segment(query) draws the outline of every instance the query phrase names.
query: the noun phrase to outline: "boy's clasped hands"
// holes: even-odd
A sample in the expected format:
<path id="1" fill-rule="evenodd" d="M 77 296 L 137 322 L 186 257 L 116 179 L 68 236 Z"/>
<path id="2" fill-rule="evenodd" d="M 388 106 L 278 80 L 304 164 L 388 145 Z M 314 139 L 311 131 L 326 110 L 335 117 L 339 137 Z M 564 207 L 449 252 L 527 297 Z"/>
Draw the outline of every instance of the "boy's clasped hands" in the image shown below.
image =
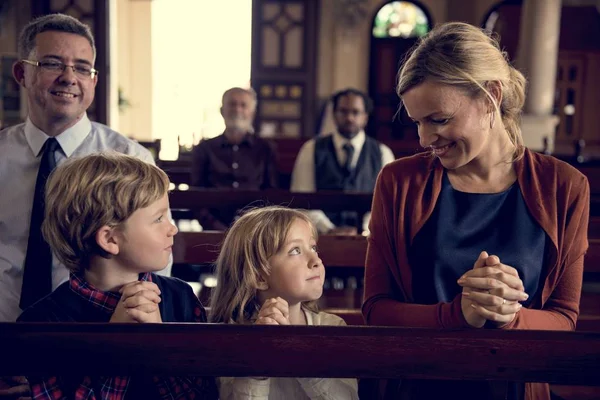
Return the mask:
<path id="1" fill-rule="evenodd" d="M 458 284 L 463 288 L 461 306 L 463 314 L 467 322 L 473 327 L 480 328 L 484 326 L 487 320 L 499 326 L 503 326 L 513 321 L 522 306 L 520 302 L 527 300 L 528 296 L 524 291 L 524 286 L 516 269 L 510 266 L 501 263 L 500 258 L 482 251 L 472 269 L 467 272 L 458 280 Z"/>
<path id="2" fill-rule="evenodd" d="M 124 285 L 120 290 L 121 298 L 115 309 L 109 322 L 114 323 L 163 323 L 158 305 L 161 301 L 160 290 L 155 283 L 146 281 L 136 281 Z"/>

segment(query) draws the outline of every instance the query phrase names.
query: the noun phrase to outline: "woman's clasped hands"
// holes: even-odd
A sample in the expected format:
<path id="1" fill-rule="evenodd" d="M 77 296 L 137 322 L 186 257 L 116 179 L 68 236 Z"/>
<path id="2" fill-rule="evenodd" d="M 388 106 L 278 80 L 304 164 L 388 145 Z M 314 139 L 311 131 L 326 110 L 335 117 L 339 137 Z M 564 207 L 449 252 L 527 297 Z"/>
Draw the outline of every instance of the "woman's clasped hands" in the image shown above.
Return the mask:
<path id="1" fill-rule="evenodd" d="M 522 307 L 521 302 L 527 300 L 529 296 L 525 293 L 523 283 L 516 269 L 510 266 L 501 263 L 500 258 L 482 251 L 475 263 L 474 267 L 459 278 L 458 284 L 463 288 L 461 306 L 464 317 L 471 326 L 478 328 L 483 327 L 488 320 L 499 327 L 511 322 Z"/>

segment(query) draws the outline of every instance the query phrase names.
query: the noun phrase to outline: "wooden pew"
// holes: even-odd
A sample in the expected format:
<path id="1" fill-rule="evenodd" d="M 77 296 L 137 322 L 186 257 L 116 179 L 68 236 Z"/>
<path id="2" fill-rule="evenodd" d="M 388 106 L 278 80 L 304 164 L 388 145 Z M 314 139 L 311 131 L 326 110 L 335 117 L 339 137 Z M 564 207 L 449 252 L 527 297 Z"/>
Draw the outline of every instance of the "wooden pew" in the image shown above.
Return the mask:
<path id="1" fill-rule="evenodd" d="M 600 333 L 532 331 L 462 330 L 443 331 L 386 327 L 241 326 L 209 324 L 48 324 L 0 323 L 0 375 L 135 375 L 148 374 L 167 375 L 329 377 L 444 379 L 543 382 L 576 385 L 600 385 Z"/>
<path id="2" fill-rule="evenodd" d="M 592 215 L 600 216 L 600 161 L 596 160 L 588 161 L 581 163 L 574 157 L 557 157 L 570 164 L 584 174 L 588 178 L 592 199 L 592 204 L 591 211 Z M 273 141 L 277 147 L 278 153 L 277 167 L 278 171 L 283 177 L 282 182 L 289 184 L 289 177 L 292 171 L 296 156 L 305 139 L 274 139 Z M 177 161 L 169 161 L 159 160 L 158 165 L 166 171 L 172 182 L 177 184 L 182 183 L 190 184 L 191 165 L 191 153 L 182 153 Z M 391 141 L 384 141 L 393 151 L 397 159 L 423 151 L 417 141 L 393 140 Z M 290 186 L 285 185 L 281 188 L 287 188 Z"/>
<path id="3" fill-rule="evenodd" d="M 224 237 L 224 233 L 217 231 L 207 231 L 203 232 L 182 232 L 177 234 L 174 239 L 173 254 L 173 263 L 200 264 L 211 263 L 215 261 L 218 255 L 220 246 Z M 366 256 L 366 238 L 362 236 L 320 235 L 318 242 L 319 254 L 323 262 L 326 267 L 351 267 L 364 268 L 364 263 Z"/>
<path id="4" fill-rule="evenodd" d="M 326 268 L 364 268 L 364 261 L 366 257 L 366 249 L 367 245 L 366 238 L 362 236 L 351 236 L 321 235 L 319 239 L 319 252 Z M 223 232 L 208 231 L 199 233 L 183 232 L 176 235 L 173 250 L 174 264 L 204 264 L 214 262 L 218 256 L 220 245 L 223 239 Z M 577 330 L 586 331 L 595 331 L 600 332 L 600 294 L 583 291 L 581 300 L 580 315 L 578 322 Z M 590 247 L 586 256 L 585 265 L 586 274 L 597 274 L 600 270 L 600 239 L 589 239 Z M 327 310 L 341 316 L 349 324 L 355 325 L 364 323 L 360 310 L 337 307 L 335 310 Z M 357 292 L 358 300 L 353 303 L 360 303 L 361 292 Z M 348 293 L 337 293 L 341 296 L 348 297 Z M 331 291 L 329 295 L 335 295 L 336 291 Z"/>
<path id="5" fill-rule="evenodd" d="M 362 236 L 321 235 L 319 239 L 319 254 L 329 271 L 327 275 L 333 279 L 341 279 L 345 282 L 351 275 L 358 286 L 354 289 L 347 287 L 340 290 L 332 288 L 326 289 L 319 305 L 325 309 L 335 308 L 339 311 L 349 308 L 354 309 L 361 306 L 363 289 L 361 284 L 363 273 L 359 269 L 363 269 L 366 256 L 366 238 Z M 184 232 L 178 233 L 175 237 L 173 249 L 174 274 L 188 280 L 197 278 L 185 278 L 179 274 L 181 270 L 188 274 L 190 264 L 201 265 L 213 263 L 218 256 L 221 243 L 223 239 L 223 232 L 211 231 L 199 232 L 201 233 Z M 336 312 L 350 324 L 364 324 L 362 316 L 359 312 L 346 313 L 348 312 Z M 198 295 L 204 303 L 208 303 L 212 288 L 202 288 Z M 209 272 L 213 269 L 204 267 L 204 272 Z M 349 268 L 356 271 L 348 271 Z M 334 272 L 330 269 L 338 269 Z"/>
<path id="6" fill-rule="evenodd" d="M 327 235 L 320 235 L 318 241 L 319 253 L 326 267 L 364 267 L 367 244 L 366 237 L 357 235 L 353 236 Z M 185 263 L 198 264 L 215 262 L 224 233 L 219 231 L 206 231 L 204 232 L 181 232 L 176 235 L 173 250 L 174 263 Z M 600 238 L 596 239 L 589 239 L 589 247 L 585 261 L 585 273 L 600 273 Z"/>
<path id="7" fill-rule="evenodd" d="M 364 214 L 370 211 L 372 200 L 372 193 L 329 191 L 321 191 L 317 193 L 293 193 L 286 190 L 274 189 L 259 191 L 224 189 L 191 188 L 184 191 L 178 190 L 172 191 L 169 196 L 172 215 L 174 219 L 193 219 L 198 218 L 198 213 L 203 209 L 217 209 L 229 215 L 235 215 L 238 210 L 269 205 L 281 205 L 303 209 L 317 209 L 327 211 L 355 211 L 357 215 L 357 232 L 362 232 L 362 222 Z"/>
<path id="8" fill-rule="evenodd" d="M 185 191 L 172 191 L 169 196 L 171 209 L 190 209 L 195 210 L 203 208 L 217 208 L 242 209 L 246 207 L 270 205 L 283 205 L 295 208 L 310 209 L 318 209 L 329 211 L 350 210 L 365 213 L 371 210 L 372 194 L 368 193 L 329 191 L 321 191 L 317 193 L 293 193 L 286 190 L 275 189 L 260 191 L 214 189 L 197 188 L 193 187 Z"/>
<path id="9" fill-rule="evenodd" d="M 574 166 L 580 170 L 589 179 L 591 196 L 590 205 L 590 215 L 600 218 L 600 163 L 589 164 L 579 164 L 575 163 Z M 183 183 L 190 184 L 190 171 L 191 165 L 189 160 L 180 160 L 178 161 L 160 161 L 159 165 L 165 170 L 173 183 L 178 184 Z M 291 205 L 298 208 L 319 209 L 332 209 L 327 207 L 330 203 L 326 201 L 324 207 L 317 207 L 317 204 L 321 204 L 321 201 L 317 198 L 308 203 L 304 202 L 299 206 Z M 255 192 L 244 196 L 245 203 L 241 204 L 238 208 L 242 208 L 253 201 L 265 199 L 262 195 L 259 195 Z M 290 197 L 284 195 L 280 196 L 273 194 L 271 204 L 284 204 L 290 201 Z M 223 207 L 223 198 L 226 198 L 228 203 L 232 196 L 220 198 L 221 202 L 216 203 L 218 207 Z M 370 205 L 361 212 L 370 210 L 371 200 L 366 202 Z M 285 170 L 289 169 L 289 159 L 285 167 L 280 167 Z M 207 200 L 211 204 L 215 204 L 211 196 Z M 193 209 L 199 206 L 192 204 L 191 207 L 180 207 Z M 230 194 L 241 193 L 232 190 Z M 341 192 L 332 192 L 339 196 Z M 273 203 L 276 200 L 282 200 L 281 202 Z M 344 204 L 353 204 L 349 201 Z M 241 202 L 235 202 L 239 206 Z M 190 203 L 183 200 L 186 204 Z M 286 188 L 289 186 L 281 186 Z"/>
<path id="10" fill-rule="evenodd" d="M 296 158 L 302 145 L 306 142 L 307 139 L 279 138 L 269 139 L 275 146 L 277 152 L 276 167 L 280 177 L 280 188 L 289 188 L 290 180 Z M 158 164 L 167 174 L 172 182 L 176 184 L 184 183 L 189 184 L 191 180 L 192 158 L 191 152 L 181 152 L 177 161 L 171 161 L 159 160 Z M 396 158 L 412 155 L 422 150 L 417 140 L 392 140 L 383 142 L 392 149 Z"/>
<path id="11" fill-rule="evenodd" d="M 372 193 L 328 191 L 321 191 L 317 193 L 293 193 L 286 190 L 242 191 L 237 190 L 194 188 L 185 191 L 174 190 L 169 195 L 171 209 L 196 210 L 203 208 L 236 209 L 242 209 L 249 206 L 284 205 L 296 208 L 311 209 L 319 209 L 327 211 L 352 210 L 362 214 L 370 211 L 372 203 Z M 591 197 L 590 220 L 588 233 L 590 238 L 600 238 L 600 195 Z"/>

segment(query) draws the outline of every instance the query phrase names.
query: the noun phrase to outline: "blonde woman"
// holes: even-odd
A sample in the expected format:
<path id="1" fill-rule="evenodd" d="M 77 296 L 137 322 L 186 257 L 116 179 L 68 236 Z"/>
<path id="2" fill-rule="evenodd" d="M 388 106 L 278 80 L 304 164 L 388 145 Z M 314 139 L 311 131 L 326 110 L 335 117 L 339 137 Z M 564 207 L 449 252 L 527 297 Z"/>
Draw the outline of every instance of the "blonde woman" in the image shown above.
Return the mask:
<path id="1" fill-rule="evenodd" d="M 217 274 L 218 284 L 211 301 L 210 321 L 215 322 L 246 324 L 283 325 L 346 325 L 342 319 L 334 315 L 317 311 L 316 302 L 322 295 L 325 272 L 323 264 L 317 253 L 317 233 L 309 218 L 303 212 L 284 207 L 272 206 L 252 210 L 240 217 L 232 226 L 226 236 L 217 261 Z M 288 378 L 220 378 L 220 392 L 221 399 L 258 399 L 281 400 L 310 399 L 316 400 L 337 399 L 358 399 L 356 379 Z"/>
<path id="2" fill-rule="evenodd" d="M 525 78 L 507 62 L 496 41 L 477 28 L 463 23 L 447 23 L 436 28 L 423 38 L 401 68 L 397 91 L 408 114 L 417 123 L 420 143 L 428 152 L 399 160 L 382 169 L 375 189 L 366 266 L 363 312 L 368 324 L 437 328 L 573 330 L 578 316 L 584 257 L 588 246 L 589 186 L 586 178 L 574 168 L 554 158 L 529 151 L 522 144 L 519 119 L 525 96 Z M 387 394 L 394 398 L 434 398 L 451 394 L 462 399 L 490 398 L 487 382 L 433 382 L 403 381 L 401 385 L 388 385 Z M 548 384 L 510 384 L 508 398 L 550 399 Z"/>

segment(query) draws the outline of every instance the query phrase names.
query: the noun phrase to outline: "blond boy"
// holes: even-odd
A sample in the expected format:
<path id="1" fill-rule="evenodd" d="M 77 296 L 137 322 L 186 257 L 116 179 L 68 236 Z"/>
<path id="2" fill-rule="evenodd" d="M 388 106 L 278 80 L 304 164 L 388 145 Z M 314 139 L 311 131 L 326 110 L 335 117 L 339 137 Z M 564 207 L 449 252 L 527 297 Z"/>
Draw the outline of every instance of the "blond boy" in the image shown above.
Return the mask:
<path id="1" fill-rule="evenodd" d="M 168 218 L 169 203 L 167 193 L 169 181 L 165 173 L 158 168 L 133 157 L 116 153 L 99 153 L 63 162 L 50 176 L 46 189 L 46 212 L 42 230 L 55 255 L 70 271 L 70 279 L 52 293 L 24 311 L 18 319 L 22 322 L 100 322 L 116 323 L 206 322 L 205 310 L 189 286 L 184 281 L 154 274 L 167 264 L 177 229 Z M 126 377 L 87 377 L 28 377 L 31 387 L 32 397 L 38 399 L 73 398 L 77 399 L 100 398 L 120 399 L 127 394 L 127 398 L 154 398 L 172 395 L 178 398 L 217 398 L 215 379 L 183 377 L 155 377 L 146 379 Z"/>

